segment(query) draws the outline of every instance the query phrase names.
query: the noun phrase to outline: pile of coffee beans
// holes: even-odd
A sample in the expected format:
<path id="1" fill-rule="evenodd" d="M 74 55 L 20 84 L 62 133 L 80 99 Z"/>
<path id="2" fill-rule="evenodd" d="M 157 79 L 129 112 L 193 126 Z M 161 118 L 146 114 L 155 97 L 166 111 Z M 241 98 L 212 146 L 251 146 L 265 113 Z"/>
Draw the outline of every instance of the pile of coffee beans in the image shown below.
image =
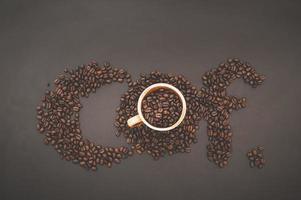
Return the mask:
<path id="1" fill-rule="evenodd" d="M 142 104 L 142 112 L 145 119 L 152 125 L 156 127 L 169 127 L 176 123 L 179 118 L 181 114 L 182 108 L 182 103 L 178 95 L 171 90 L 169 89 L 162 88 L 160 89 L 155 91 L 151 93 L 143 99 Z"/>
<path id="2" fill-rule="evenodd" d="M 252 168 L 256 167 L 260 169 L 262 169 L 264 167 L 265 163 L 264 155 L 263 154 L 264 148 L 261 146 L 257 146 L 259 147 L 252 148 L 252 149 L 248 151 L 247 155 L 249 162 L 250 167 Z"/>
<path id="3" fill-rule="evenodd" d="M 207 132 L 209 143 L 207 147 L 207 159 L 222 168 L 228 165 L 232 150 L 232 133 L 229 120 L 231 112 L 246 107 L 246 99 L 227 95 L 227 87 L 236 79 L 241 78 L 254 88 L 262 84 L 265 78 L 256 72 L 251 65 L 238 59 L 229 59 L 216 68 L 206 72 L 202 78 L 204 87 L 198 89 L 189 81 L 181 75 L 166 74 L 156 71 L 146 74 L 141 74 L 139 79 L 133 83 L 130 76 L 124 69 L 112 68 L 108 62 L 101 67 L 95 62 L 70 70 L 66 69 L 54 82 L 54 89 L 46 92 L 41 103 L 37 108 L 37 127 L 38 131 L 45 134 L 44 144 L 51 144 L 63 159 L 77 163 L 84 168 L 96 170 L 99 165 L 111 167 L 113 163 L 118 163 L 134 153 L 141 154 L 145 152 L 156 160 L 167 155 L 173 155 L 177 153 L 190 153 L 191 145 L 197 142 L 197 131 L 199 127 L 199 122 L 203 119 L 207 121 Z M 116 110 L 115 126 L 118 130 L 116 136 L 123 135 L 131 148 L 124 146 L 118 147 L 102 146 L 83 138 L 79 121 L 80 111 L 83 106 L 80 101 L 80 97 L 87 97 L 101 86 L 115 82 L 123 83 L 125 80 L 128 84 L 128 91 L 122 95 L 119 106 Z M 185 97 L 187 108 L 186 116 L 181 124 L 173 130 L 162 132 L 153 130 L 144 125 L 132 128 L 128 127 L 127 120 L 137 114 L 137 105 L 140 94 L 149 86 L 156 83 L 168 83 L 179 89 Z M 169 127 L 177 121 L 181 113 L 182 103 L 177 95 L 167 89 L 160 89 L 146 97 L 141 105 L 144 116 L 149 123 L 158 127 Z M 263 168 L 264 162 L 261 146 L 248 153 L 251 166 Z"/>
<path id="4" fill-rule="evenodd" d="M 109 167 L 114 163 L 119 164 L 123 158 L 124 159 L 133 154 L 132 150 L 125 146 L 117 147 L 104 146 L 96 144 L 88 140 L 83 138 L 80 126 L 79 115 L 82 107 L 83 107 L 80 101 L 80 97 L 88 97 L 91 93 L 95 93 L 98 88 L 104 85 L 110 84 L 113 82 L 122 82 L 127 81 L 128 85 L 132 83 L 130 75 L 123 69 L 113 68 L 107 62 L 104 66 L 100 66 L 95 62 L 92 63 L 78 67 L 77 69 L 71 70 L 66 69 L 54 82 L 54 87 L 52 91 L 46 91 L 41 103 L 37 108 L 37 117 L 38 121 L 37 126 L 38 131 L 45 134 L 44 143 L 52 145 L 62 158 L 73 163 L 78 163 L 84 168 L 96 170 L 98 165 L 103 165 Z"/>
<path id="5" fill-rule="evenodd" d="M 207 146 L 207 159 L 222 168 L 228 165 L 232 152 L 232 133 L 229 119 L 232 111 L 241 109 L 246 107 L 246 98 L 242 97 L 228 96 L 226 89 L 233 81 L 239 78 L 243 78 L 245 82 L 255 88 L 263 83 L 265 77 L 257 73 L 255 69 L 247 62 L 243 62 L 235 58 L 220 64 L 217 68 L 205 73 L 202 79 L 205 87 L 198 89 L 182 76 L 177 76 L 169 74 L 164 74 L 157 71 L 153 72 L 148 75 L 141 75 L 140 79 L 133 83 L 130 87 L 129 91 L 122 96 L 120 106 L 117 110 L 117 114 L 115 126 L 118 128 L 119 134 L 123 134 L 127 140 L 127 143 L 132 145 L 132 149 L 141 154 L 145 151 L 155 159 L 162 157 L 166 154 L 171 155 L 180 152 L 190 152 L 190 145 L 197 141 L 196 136 L 199 121 L 203 119 L 207 121 L 207 132 L 209 143 Z M 137 113 L 137 103 L 139 96 L 146 87 L 159 82 L 168 83 L 178 88 L 183 94 L 187 102 L 187 114 L 183 122 L 178 128 L 164 133 L 152 130 L 144 125 L 134 128 L 129 128 L 126 123 L 127 119 L 132 118 L 133 113 Z"/>
<path id="6" fill-rule="evenodd" d="M 198 93 L 199 101 L 205 108 L 204 119 L 208 122 L 207 132 L 209 143 L 207 146 L 207 156 L 209 161 L 213 162 L 221 168 L 227 165 L 232 152 L 232 133 L 229 118 L 232 111 L 241 109 L 246 107 L 246 98 L 240 98 L 233 96 L 228 96 L 226 89 L 235 79 L 243 78 L 245 82 L 255 88 L 256 87 L 262 84 L 265 77 L 257 73 L 251 65 L 238 59 L 228 59 L 226 62 L 222 63 L 215 69 L 210 70 L 209 72 L 205 73 L 202 78 L 204 86 Z"/>
<path id="7" fill-rule="evenodd" d="M 176 153 L 187 153 L 191 151 L 190 145 L 197 142 L 197 137 L 196 132 L 199 128 L 198 124 L 201 119 L 205 109 L 200 103 L 196 97 L 198 93 L 198 89 L 189 81 L 180 75 L 165 74 L 157 71 L 155 71 L 148 74 L 142 74 L 139 79 L 131 84 L 128 91 L 121 97 L 120 105 L 116 111 L 117 113 L 115 125 L 119 133 L 125 137 L 128 144 L 132 145 L 132 149 L 139 154 L 145 152 L 151 156 L 156 160 L 165 155 L 165 154 L 172 155 Z M 182 123 L 177 127 L 169 131 L 161 132 L 153 130 L 144 125 L 133 128 L 129 128 L 127 124 L 127 120 L 137 114 L 137 104 L 140 94 L 149 86 L 156 83 L 167 83 L 173 85 L 181 91 L 185 98 L 187 106 L 187 110 L 186 115 Z M 174 118 L 167 124 L 170 124 L 177 120 L 177 115 L 170 113 L 169 117 Z M 180 104 L 179 100 L 172 98 L 173 104 L 176 105 Z M 152 104 L 151 109 L 156 109 Z M 180 112 L 178 109 L 173 112 Z M 164 100 L 163 103 L 167 101 Z"/>

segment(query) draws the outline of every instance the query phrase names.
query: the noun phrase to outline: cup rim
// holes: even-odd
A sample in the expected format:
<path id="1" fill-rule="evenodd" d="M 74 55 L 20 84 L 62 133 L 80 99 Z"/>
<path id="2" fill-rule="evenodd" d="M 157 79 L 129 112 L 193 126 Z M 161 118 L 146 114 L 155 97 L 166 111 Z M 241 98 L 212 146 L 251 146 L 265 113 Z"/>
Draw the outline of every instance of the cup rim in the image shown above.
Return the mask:
<path id="1" fill-rule="evenodd" d="M 186 113 L 187 108 L 186 105 L 186 101 L 182 93 L 179 89 L 175 87 L 170 84 L 164 83 L 155 83 L 146 88 L 141 94 L 138 100 L 137 108 L 138 114 L 144 124 L 150 128 L 154 130 L 161 131 L 168 131 L 173 129 L 180 125 L 183 120 L 184 120 Z M 147 122 L 143 115 L 142 110 L 142 101 L 146 96 L 149 93 L 153 90 L 157 89 L 158 88 L 167 88 L 173 91 L 179 96 L 182 103 L 182 111 L 180 116 L 176 123 L 175 123 L 171 126 L 162 128 L 151 125 L 149 122 Z"/>

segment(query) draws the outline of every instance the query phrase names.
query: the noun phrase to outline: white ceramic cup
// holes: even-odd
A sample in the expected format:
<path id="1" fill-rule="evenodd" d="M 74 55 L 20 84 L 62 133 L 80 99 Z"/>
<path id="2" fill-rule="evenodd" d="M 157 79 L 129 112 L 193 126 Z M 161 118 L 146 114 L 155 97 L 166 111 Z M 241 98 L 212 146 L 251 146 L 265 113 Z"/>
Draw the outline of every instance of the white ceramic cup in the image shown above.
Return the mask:
<path id="1" fill-rule="evenodd" d="M 128 119 L 127 123 L 130 128 L 138 126 L 142 124 L 144 124 L 150 128 L 157 131 L 168 131 L 173 129 L 180 125 L 183 120 L 184 120 L 186 113 L 187 108 L 185 99 L 182 93 L 175 87 L 169 84 L 165 83 L 156 83 L 146 88 L 141 94 L 138 100 L 137 108 L 138 112 L 139 113 L 135 116 Z M 180 99 L 182 104 L 182 111 L 180 116 L 176 123 L 175 122 L 172 126 L 160 128 L 161 127 L 156 127 L 147 122 L 144 117 L 142 111 L 142 102 L 145 97 L 149 94 L 161 88 L 169 89 L 179 96 Z"/>

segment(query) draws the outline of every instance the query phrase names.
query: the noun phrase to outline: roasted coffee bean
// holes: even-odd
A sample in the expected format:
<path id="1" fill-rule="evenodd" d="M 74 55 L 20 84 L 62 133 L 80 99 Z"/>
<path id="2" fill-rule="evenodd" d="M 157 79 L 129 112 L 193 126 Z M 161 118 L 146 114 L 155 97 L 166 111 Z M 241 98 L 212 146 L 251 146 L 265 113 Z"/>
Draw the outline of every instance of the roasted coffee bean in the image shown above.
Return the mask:
<path id="1" fill-rule="evenodd" d="M 264 167 L 265 163 L 264 156 L 263 157 L 263 152 L 264 148 L 262 146 L 258 146 L 258 147 L 253 148 L 248 151 L 247 154 L 248 160 L 249 158 L 249 163 L 251 168 L 256 167 L 260 169 Z"/>
<path id="2" fill-rule="evenodd" d="M 113 68 L 107 62 L 104 66 L 100 66 L 95 62 L 89 63 L 91 64 L 81 66 L 76 69 L 70 70 L 66 69 L 54 82 L 54 87 L 52 91 L 46 91 L 41 103 L 36 109 L 38 122 L 37 127 L 38 131 L 45 134 L 44 144 L 51 144 L 63 158 L 68 161 L 70 160 L 75 164 L 79 163 L 81 167 L 89 169 L 96 170 L 98 164 L 110 167 L 112 166 L 112 160 L 115 163 L 120 163 L 122 158 L 124 159 L 133 154 L 126 147 L 103 147 L 83 138 L 81 134 L 81 130 L 79 120 L 80 117 L 79 112 L 82 107 L 80 101 L 80 97 L 88 97 L 90 93 L 94 92 L 103 85 L 115 82 L 122 82 L 126 79 L 128 84 L 132 83 L 130 76 L 125 70 L 121 69 Z M 116 155 L 111 153 L 111 151 L 117 151 L 121 148 L 124 149 Z"/>

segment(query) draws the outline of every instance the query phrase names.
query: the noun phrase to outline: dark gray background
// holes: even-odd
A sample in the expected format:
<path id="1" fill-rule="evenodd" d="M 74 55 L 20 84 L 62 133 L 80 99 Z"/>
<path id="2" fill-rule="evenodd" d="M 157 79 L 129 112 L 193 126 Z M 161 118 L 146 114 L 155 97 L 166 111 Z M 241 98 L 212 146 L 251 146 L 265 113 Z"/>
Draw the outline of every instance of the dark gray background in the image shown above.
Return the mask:
<path id="1" fill-rule="evenodd" d="M 300 87 L 301 18 L 299 1 L 183 1 L 134 0 L 126 1 L 38 1 L 32 0 L 22 1 L 2 0 L 0 4 L 0 17 L 1 23 L 0 42 L 1 74 L 0 85 L 1 89 L 0 118 L 1 124 L 0 199 L 37 199 L 41 200 L 74 199 L 172 199 L 176 200 L 223 199 L 229 200 L 244 199 L 300 199 L 300 171 L 301 167 L 300 152 Z M 247 97 L 248 108 L 233 113 L 231 120 L 234 134 L 233 141 L 233 156 L 228 167 L 222 170 L 207 161 L 205 148 L 207 143 L 205 122 L 200 122 L 201 128 L 198 134 L 199 143 L 192 146 L 192 153 L 167 157 L 156 162 L 146 155 L 135 156 L 110 169 L 102 168 L 95 173 L 83 170 L 77 165 L 61 160 L 53 148 L 42 143 L 43 136 L 38 134 L 36 130 L 35 108 L 48 85 L 67 66 L 75 67 L 80 64 L 87 63 L 94 59 L 100 62 L 108 60 L 114 65 L 123 67 L 129 71 L 136 80 L 141 72 L 147 73 L 154 69 L 184 75 L 196 85 L 201 87 L 200 78 L 202 74 L 227 58 L 233 56 L 238 57 L 253 64 L 259 72 L 267 75 L 267 81 L 262 87 L 252 89 L 239 80 L 234 83 L 229 90 L 234 95 Z M 84 108 L 81 112 L 81 119 L 84 136 L 101 144 L 114 145 L 126 144 L 124 138 L 115 138 L 113 122 L 120 95 L 126 91 L 126 85 L 117 83 L 100 89 L 96 95 L 84 100 Z M 267 164 L 263 170 L 251 169 L 245 156 L 247 149 L 257 145 L 264 145 Z"/>

